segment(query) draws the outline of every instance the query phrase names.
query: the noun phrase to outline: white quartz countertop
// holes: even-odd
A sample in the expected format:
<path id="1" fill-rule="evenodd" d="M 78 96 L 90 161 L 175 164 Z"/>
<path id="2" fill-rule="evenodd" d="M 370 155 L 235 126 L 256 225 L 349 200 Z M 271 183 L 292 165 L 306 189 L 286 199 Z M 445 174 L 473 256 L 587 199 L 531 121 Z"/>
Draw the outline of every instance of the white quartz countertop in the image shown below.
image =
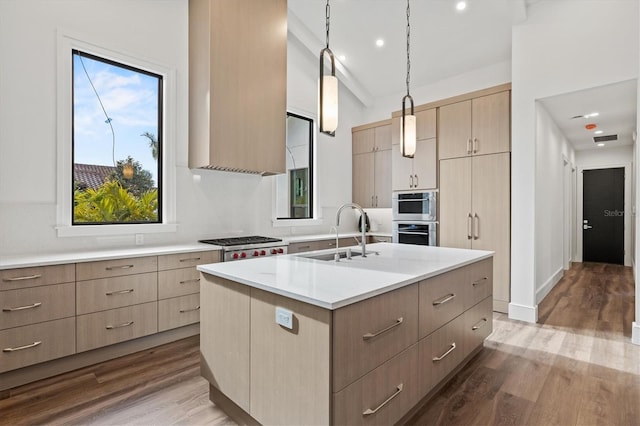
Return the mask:
<path id="1" fill-rule="evenodd" d="M 378 254 L 369 254 L 366 258 L 354 257 L 350 260 L 343 259 L 339 262 L 312 259 L 304 256 L 325 253 L 333 253 L 335 250 L 325 250 L 294 255 L 278 256 L 223 263 L 201 265 L 196 268 L 202 272 L 328 309 L 336 309 L 384 293 L 492 256 L 494 252 L 486 251 L 385 243 L 367 244 L 367 250 Z M 352 246 L 352 250 L 358 251 L 360 246 Z"/>
<path id="2" fill-rule="evenodd" d="M 286 236 L 278 237 L 283 239 L 284 242 L 291 243 L 326 240 L 329 239 L 335 239 L 335 233 L 328 233 L 326 234 L 300 235 Z M 361 232 L 357 232 L 349 232 L 339 233 L 338 237 L 341 238 L 355 237 L 359 238 L 361 236 Z M 391 237 L 393 235 L 390 233 L 378 232 L 371 231 L 366 233 L 367 236 Z"/>

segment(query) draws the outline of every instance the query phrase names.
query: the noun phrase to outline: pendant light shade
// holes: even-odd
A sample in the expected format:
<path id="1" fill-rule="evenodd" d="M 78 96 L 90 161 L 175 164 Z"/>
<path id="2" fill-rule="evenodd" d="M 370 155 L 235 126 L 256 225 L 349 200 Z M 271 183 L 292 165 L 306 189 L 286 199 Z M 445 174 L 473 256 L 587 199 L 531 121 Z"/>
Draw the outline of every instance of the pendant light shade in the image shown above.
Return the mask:
<path id="1" fill-rule="evenodd" d="M 338 125 L 338 80 L 335 75 L 335 59 L 333 53 L 329 47 L 329 33 L 330 11 L 329 0 L 327 0 L 326 9 L 326 47 L 321 50 L 320 55 L 319 101 L 319 131 L 333 137 Z M 325 74 L 324 60 L 327 55 L 329 56 L 331 72 L 330 76 Z"/>
<path id="2" fill-rule="evenodd" d="M 400 135 L 400 147 L 401 155 L 409 158 L 413 158 L 416 150 L 416 118 L 414 114 L 414 104 L 413 99 L 409 93 L 410 77 L 410 9 L 409 0 L 407 0 L 407 9 L 406 13 L 407 19 L 407 28 L 406 32 L 407 36 L 407 68 L 406 81 L 407 93 L 402 100 L 402 113 Z M 407 99 L 410 103 L 410 108 L 407 112 Z"/>
<path id="3" fill-rule="evenodd" d="M 122 169 L 123 177 L 128 180 L 132 179 L 134 174 L 134 170 L 133 166 L 130 162 L 123 164 L 123 171 Z"/>

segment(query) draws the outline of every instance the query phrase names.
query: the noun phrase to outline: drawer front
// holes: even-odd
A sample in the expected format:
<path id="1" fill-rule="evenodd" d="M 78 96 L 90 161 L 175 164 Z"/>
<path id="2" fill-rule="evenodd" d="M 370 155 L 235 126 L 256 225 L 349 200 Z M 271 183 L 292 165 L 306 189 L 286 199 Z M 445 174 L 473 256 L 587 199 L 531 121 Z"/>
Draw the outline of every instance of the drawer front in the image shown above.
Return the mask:
<path id="1" fill-rule="evenodd" d="M 391 358 L 417 341 L 418 293 L 418 284 L 405 287 L 334 311 L 333 316 L 333 392 L 338 391 Z"/>
<path id="2" fill-rule="evenodd" d="M 418 355 L 417 344 L 398 355 L 339 392 L 333 395 L 334 408 L 333 419 L 333 424 L 340 425 L 393 425 L 403 417 L 419 400 L 418 388 L 419 382 L 416 372 L 418 368 Z"/>
<path id="3" fill-rule="evenodd" d="M 466 273 L 465 268 L 461 268 L 420 282 L 420 293 L 419 297 L 420 303 L 419 332 L 420 339 L 425 337 L 437 329 L 462 313 L 464 309 L 464 285 L 466 277 Z"/>
<path id="4" fill-rule="evenodd" d="M 176 328 L 190 324 L 197 323 L 200 321 L 200 294 L 192 294 L 190 295 L 162 300 L 158 301 L 158 331 L 161 332 L 170 329 Z"/>
<path id="5" fill-rule="evenodd" d="M 466 267 L 467 275 L 465 285 L 465 303 L 464 310 L 468 309 L 492 294 L 493 292 L 493 259 L 491 258 L 477 262 Z"/>
<path id="6" fill-rule="evenodd" d="M 306 252 L 310 251 L 319 250 L 319 246 L 316 241 L 310 241 L 308 242 L 303 242 L 293 243 L 289 244 L 288 249 L 289 254 Z"/>
<path id="7" fill-rule="evenodd" d="M 77 329 L 77 351 L 81 352 L 137 338 L 157 332 L 157 302 L 149 303 L 90 314 L 78 316 L 76 325 Z"/>
<path id="8" fill-rule="evenodd" d="M 484 341 L 491 333 L 493 329 L 492 311 L 493 301 L 490 296 L 485 299 L 464 313 L 465 338 L 464 345 L 464 351 L 465 357 L 479 346 L 482 346 Z"/>
<path id="9" fill-rule="evenodd" d="M 382 243 L 380 242 L 390 243 L 392 242 L 392 238 L 391 237 L 381 236 L 370 236 L 368 242 L 371 243 Z"/>
<path id="10" fill-rule="evenodd" d="M 216 250 L 214 251 L 209 251 L 175 254 L 158 256 L 158 270 L 165 270 L 192 267 L 202 264 L 216 263 L 221 261 L 221 250 Z"/>
<path id="11" fill-rule="evenodd" d="M 0 330 L 10 328 L 33 324 L 51 320 L 75 316 L 75 283 L 70 283 L 27 288 L 0 292 Z"/>
<path id="12" fill-rule="evenodd" d="M 58 320 L 0 331 L 0 373 L 38 363 L 74 354 L 75 350 L 75 318 L 66 318 Z"/>
<path id="13" fill-rule="evenodd" d="M 419 342 L 420 386 L 421 396 L 423 396 L 443 379 L 464 360 L 464 316 L 461 315 Z"/>
<path id="14" fill-rule="evenodd" d="M 193 267 L 192 268 L 176 269 L 164 271 L 160 271 L 158 274 L 158 299 L 164 299 L 181 296 L 189 294 L 199 293 L 200 289 L 200 272 Z"/>
<path id="15" fill-rule="evenodd" d="M 0 270 L 0 290 L 10 290 L 31 287 L 71 282 L 75 281 L 75 264 L 67 264 L 65 265 L 60 265 Z"/>
<path id="16" fill-rule="evenodd" d="M 77 313 L 79 315 L 149 302 L 157 300 L 157 272 L 119 277 L 76 282 L 77 300 Z"/>
<path id="17" fill-rule="evenodd" d="M 101 278 L 107 278 L 111 277 L 152 272 L 157 271 L 157 256 L 151 256 L 147 257 L 132 258 L 80 263 L 76 263 L 76 277 L 77 281 Z"/>

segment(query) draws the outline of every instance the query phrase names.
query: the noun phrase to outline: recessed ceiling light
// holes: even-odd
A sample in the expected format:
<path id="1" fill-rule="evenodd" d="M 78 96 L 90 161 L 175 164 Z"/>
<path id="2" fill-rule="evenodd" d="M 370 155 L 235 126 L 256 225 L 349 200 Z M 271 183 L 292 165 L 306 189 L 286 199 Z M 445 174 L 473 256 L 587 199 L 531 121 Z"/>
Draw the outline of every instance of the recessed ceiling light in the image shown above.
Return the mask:
<path id="1" fill-rule="evenodd" d="M 588 114 L 583 117 L 588 118 L 599 116 L 599 113 L 598 112 L 595 112 Z"/>
<path id="2" fill-rule="evenodd" d="M 605 145 L 605 143 L 598 143 L 597 146 L 600 147 L 604 147 Z"/>
<path id="3" fill-rule="evenodd" d="M 466 1 L 458 1 L 456 4 L 456 10 L 461 11 L 465 10 L 467 6 L 467 5 Z"/>
<path id="4" fill-rule="evenodd" d="M 593 133 L 597 134 L 601 134 L 604 132 L 602 130 L 598 130 Z"/>
<path id="5" fill-rule="evenodd" d="M 376 43 L 376 46 L 381 47 L 384 45 L 384 40 L 382 39 L 377 39 L 375 43 Z"/>
<path id="6" fill-rule="evenodd" d="M 340 61 L 344 61 L 346 60 L 346 56 L 344 55 L 339 55 L 338 58 Z"/>

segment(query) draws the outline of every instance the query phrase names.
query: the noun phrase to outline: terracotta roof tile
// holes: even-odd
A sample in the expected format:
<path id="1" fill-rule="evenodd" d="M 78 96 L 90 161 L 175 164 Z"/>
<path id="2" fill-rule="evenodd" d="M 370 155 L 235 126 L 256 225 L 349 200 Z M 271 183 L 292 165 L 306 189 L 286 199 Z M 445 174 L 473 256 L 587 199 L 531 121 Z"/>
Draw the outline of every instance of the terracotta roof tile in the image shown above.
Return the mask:
<path id="1" fill-rule="evenodd" d="M 102 185 L 108 177 L 115 169 L 113 166 L 108 166 L 74 163 L 74 181 L 78 182 L 89 188 L 96 189 Z"/>

